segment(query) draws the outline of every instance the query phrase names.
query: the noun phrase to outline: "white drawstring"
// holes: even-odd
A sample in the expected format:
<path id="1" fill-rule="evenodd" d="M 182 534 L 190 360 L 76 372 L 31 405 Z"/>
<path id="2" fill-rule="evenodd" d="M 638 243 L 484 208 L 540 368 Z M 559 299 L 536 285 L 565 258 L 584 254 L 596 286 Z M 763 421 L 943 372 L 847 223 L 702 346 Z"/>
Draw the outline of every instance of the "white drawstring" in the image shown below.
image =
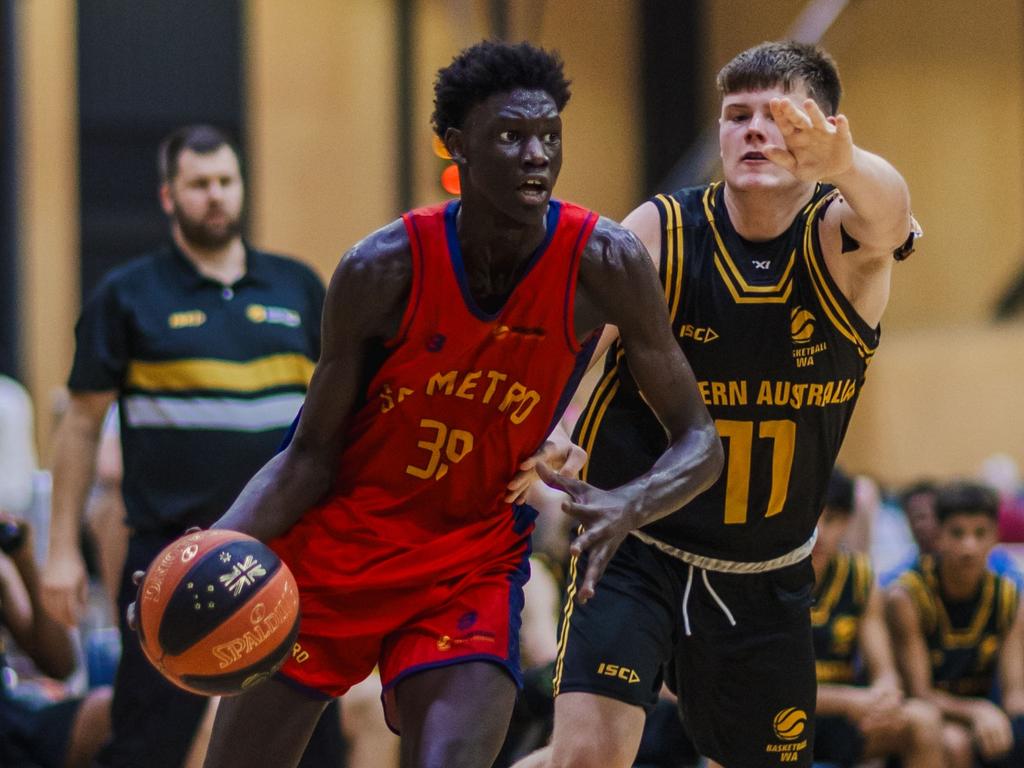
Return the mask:
<path id="1" fill-rule="evenodd" d="M 709 581 L 706 570 L 702 570 L 701 573 L 704 583 L 709 592 L 721 609 L 729 621 L 731 626 L 736 626 L 736 621 L 726 605 L 712 588 Z"/>
<path id="2" fill-rule="evenodd" d="M 689 597 L 692 583 L 693 570 L 694 566 L 693 565 L 689 565 L 688 575 L 682 603 L 682 611 L 684 622 L 685 636 L 691 636 L 687 607 Z"/>
<path id="3" fill-rule="evenodd" d="M 688 564 L 688 572 L 686 584 L 682 601 L 682 613 L 684 624 L 684 631 L 686 636 L 692 635 L 688 613 L 688 603 L 691 590 L 694 570 L 695 566 L 692 564 Z M 703 569 L 699 569 L 706 588 L 729 622 L 731 626 L 736 626 L 736 622 L 734 616 L 724 602 L 711 586 L 707 575 L 707 571 Z"/>

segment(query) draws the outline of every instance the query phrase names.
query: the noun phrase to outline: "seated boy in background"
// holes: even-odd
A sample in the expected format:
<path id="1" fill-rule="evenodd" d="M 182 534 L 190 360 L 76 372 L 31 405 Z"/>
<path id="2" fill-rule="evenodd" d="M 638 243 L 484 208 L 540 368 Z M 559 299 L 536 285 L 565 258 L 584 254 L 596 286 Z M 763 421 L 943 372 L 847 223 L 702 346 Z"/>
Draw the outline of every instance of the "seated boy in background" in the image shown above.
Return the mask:
<path id="1" fill-rule="evenodd" d="M 815 760 L 825 760 L 849 767 L 865 758 L 900 755 L 904 768 L 935 768 L 942 765 L 939 713 L 934 706 L 918 699 L 905 699 L 893 659 L 891 644 L 884 617 L 884 603 L 867 555 L 839 549 L 852 515 L 854 504 L 854 482 L 838 469 L 834 469 L 828 485 L 824 508 L 818 522 L 818 537 L 811 557 L 816 577 L 812 618 L 818 688 L 814 754 Z M 860 661 L 866 668 L 869 685 L 858 685 Z"/>
<path id="2" fill-rule="evenodd" d="M 889 615 L 899 663 L 910 694 L 934 703 L 943 714 L 942 740 L 949 766 L 973 766 L 976 756 L 984 766 L 1024 766 L 1024 632 L 1017 588 L 1012 579 L 995 574 L 987 567 L 987 558 L 997 539 L 998 497 L 988 487 L 968 482 L 958 482 L 939 488 L 934 503 L 940 526 L 934 556 L 925 555 L 890 588 Z"/>

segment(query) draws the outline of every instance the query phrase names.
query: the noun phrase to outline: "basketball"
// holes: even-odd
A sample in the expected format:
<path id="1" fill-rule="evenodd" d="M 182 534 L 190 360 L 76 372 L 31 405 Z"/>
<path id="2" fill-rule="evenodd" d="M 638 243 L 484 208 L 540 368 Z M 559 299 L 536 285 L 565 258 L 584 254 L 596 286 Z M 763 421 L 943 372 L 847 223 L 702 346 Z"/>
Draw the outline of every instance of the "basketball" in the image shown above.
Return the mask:
<path id="1" fill-rule="evenodd" d="M 299 629 L 299 603 L 297 587 L 287 566 L 265 544 L 244 534 L 228 530 L 208 530 L 187 534 L 168 545 L 151 563 L 140 586 L 137 607 L 138 634 L 145 656 L 169 681 L 186 690 L 203 695 L 235 695 L 266 679 L 283 664 L 293 645 Z"/>

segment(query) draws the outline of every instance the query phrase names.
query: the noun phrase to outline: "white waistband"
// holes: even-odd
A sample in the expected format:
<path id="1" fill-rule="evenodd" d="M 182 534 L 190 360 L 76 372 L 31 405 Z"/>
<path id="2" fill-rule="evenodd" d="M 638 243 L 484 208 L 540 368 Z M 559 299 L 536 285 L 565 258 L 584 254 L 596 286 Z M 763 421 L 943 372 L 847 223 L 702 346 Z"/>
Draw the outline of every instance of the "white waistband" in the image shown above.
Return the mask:
<path id="1" fill-rule="evenodd" d="M 630 533 L 640 540 L 675 558 L 695 567 L 710 571 L 726 573 L 745 574 L 763 573 L 777 570 L 787 567 L 803 560 L 810 555 L 817 538 L 817 528 L 805 543 L 789 552 L 770 560 L 750 562 L 733 561 L 703 556 L 684 551 L 658 540 L 639 530 L 635 530 Z"/>

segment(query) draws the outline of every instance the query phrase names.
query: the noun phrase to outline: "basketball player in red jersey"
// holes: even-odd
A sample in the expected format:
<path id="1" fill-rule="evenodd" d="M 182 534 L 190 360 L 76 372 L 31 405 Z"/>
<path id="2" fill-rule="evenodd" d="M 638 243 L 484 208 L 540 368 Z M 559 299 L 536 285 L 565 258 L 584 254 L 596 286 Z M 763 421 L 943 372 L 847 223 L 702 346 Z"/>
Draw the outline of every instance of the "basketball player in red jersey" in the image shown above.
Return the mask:
<path id="1" fill-rule="evenodd" d="M 402 734 L 402 766 L 489 767 L 502 744 L 519 682 L 517 637 L 532 523 L 530 509 L 505 502 L 507 482 L 544 442 L 585 368 L 602 324 L 616 324 L 634 375 L 669 435 L 668 448 L 649 473 L 609 491 L 579 485 L 568 507 L 586 529 L 572 545 L 590 556 L 581 596 L 591 595 L 605 564 L 631 529 L 678 508 L 714 482 L 722 466 L 721 445 L 669 323 L 652 261 L 635 235 L 596 214 L 550 196 L 561 166 L 561 111 L 570 96 L 559 57 L 532 46 L 485 42 L 463 51 L 436 77 L 434 127 L 459 168 L 462 199 L 409 213 L 355 245 L 341 261 L 330 285 L 323 325 L 323 351 L 292 441 L 257 474 L 216 526 L 241 530 L 269 542 L 295 573 L 302 599 L 302 623 L 297 645 L 278 677 L 220 705 L 206 766 L 294 765 L 325 703 L 380 667 L 388 722 Z"/>

